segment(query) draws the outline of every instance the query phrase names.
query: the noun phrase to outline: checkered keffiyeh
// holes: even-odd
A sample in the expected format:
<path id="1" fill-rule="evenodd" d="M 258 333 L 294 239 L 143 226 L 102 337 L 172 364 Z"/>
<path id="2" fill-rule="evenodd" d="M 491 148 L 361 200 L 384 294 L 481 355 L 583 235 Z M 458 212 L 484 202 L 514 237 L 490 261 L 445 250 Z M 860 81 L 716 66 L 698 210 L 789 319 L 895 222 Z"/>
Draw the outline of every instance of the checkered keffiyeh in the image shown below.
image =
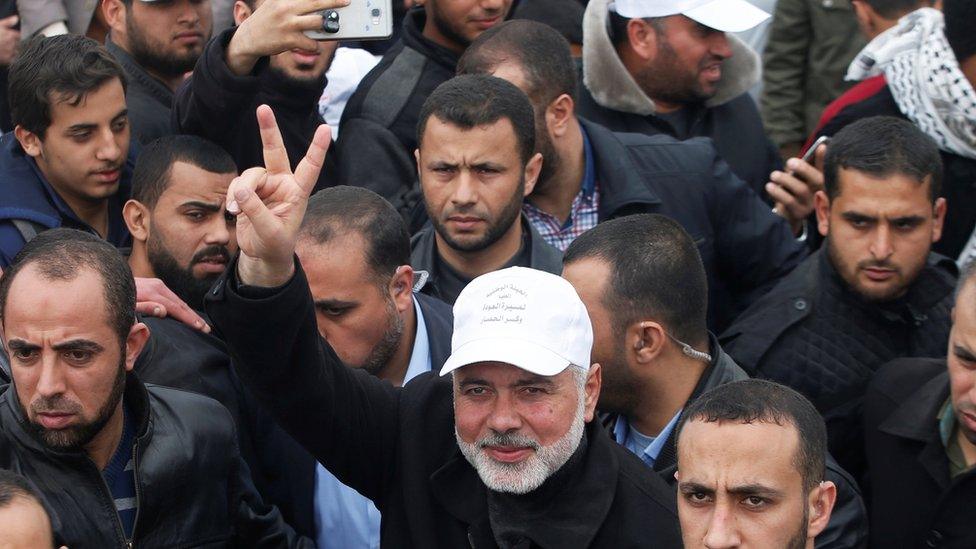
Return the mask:
<path id="1" fill-rule="evenodd" d="M 565 251 L 568 247 L 577 237 L 598 224 L 599 190 L 598 186 L 595 186 L 591 193 L 586 193 L 585 189 L 581 189 L 574 199 L 570 215 L 565 223 L 561 223 L 559 219 L 527 202 L 523 203 L 522 210 L 525 215 L 544 240 L 561 251 Z"/>

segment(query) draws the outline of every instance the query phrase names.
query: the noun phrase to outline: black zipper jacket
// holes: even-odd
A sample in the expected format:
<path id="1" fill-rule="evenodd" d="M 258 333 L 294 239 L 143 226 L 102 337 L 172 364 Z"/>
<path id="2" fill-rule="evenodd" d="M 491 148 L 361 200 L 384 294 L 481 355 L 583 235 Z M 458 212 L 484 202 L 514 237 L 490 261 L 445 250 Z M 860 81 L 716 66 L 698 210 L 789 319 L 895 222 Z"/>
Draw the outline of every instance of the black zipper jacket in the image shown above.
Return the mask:
<path id="1" fill-rule="evenodd" d="M 265 506 L 251 484 L 248 468 L 239 457 L 233 421 L 227 410 L 214 400 L 185 391 L 144 384 L 129 373 L 123 397 L 137 424 L 133 452 L 138 509 L 132 539 L 126 539 L 109 489 L 94 462 L 82 451 L 55 451 L 44 446 L 29 433 L 13 385 L 7 386 L 0 395 L 0 467 L 20 473 L 36 486 L 52 516 L 57 542 L 75 549 L 125 547 L 151 548 L 286 547 L 315 547 L 310 540 L 299 538 L 283 523 L 277 509 Z"/>

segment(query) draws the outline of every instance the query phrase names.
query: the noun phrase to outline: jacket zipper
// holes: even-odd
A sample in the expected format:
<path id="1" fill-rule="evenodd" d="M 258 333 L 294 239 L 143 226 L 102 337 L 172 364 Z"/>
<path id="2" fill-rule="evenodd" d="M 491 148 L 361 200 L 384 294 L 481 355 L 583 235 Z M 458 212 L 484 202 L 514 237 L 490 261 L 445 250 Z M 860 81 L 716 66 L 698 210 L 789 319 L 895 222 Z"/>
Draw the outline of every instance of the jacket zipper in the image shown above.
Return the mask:
<path id="1" fill-rule="evenodd" d="M 141 512 L 141 487 L 139 477 L 139 468 L 138 455 L 137 453 L 139 444 L 138 439 L 133 441 L 132 455 L 133 463 L 133 479 L 135 488 L 136 500 L 136 512 L 133 524 L 132 535 L 127 544 L 128 549 L 133 549 L 137 529 L 139 516 Z"/>
<path id="2" fill-rule="evenodd" d="M 104 491 L 108 496 L 111 508 L 114 513 L 115 517 L 114 523 L 116 528 L 117 539 L 121 542 L 120 546 L 131 549 L 131 543 L 127 541 L 125 535 L 121 519 L 118 514 L 111 491 L 104 478 L 97 466 L 91 459 L 86 457 L 86 458 L 96 472 Z"/>

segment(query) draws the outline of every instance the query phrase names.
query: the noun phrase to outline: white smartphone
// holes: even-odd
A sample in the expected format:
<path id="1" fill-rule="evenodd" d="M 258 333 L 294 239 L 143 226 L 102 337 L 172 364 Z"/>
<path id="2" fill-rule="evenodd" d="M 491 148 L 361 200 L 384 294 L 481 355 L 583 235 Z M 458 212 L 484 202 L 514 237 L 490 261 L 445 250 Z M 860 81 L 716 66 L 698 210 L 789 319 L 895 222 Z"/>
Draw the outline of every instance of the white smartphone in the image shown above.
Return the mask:
<path id="1" fill-rule="evenodd" d="M 349 6 L 323 11 L 323 24 L 321 29 L 314 31 L 305 31 L 306 35 L 315 40 L 331 40 L 352 41 L 379 40 L 391 38 L 393 30 L 393 19 L 392 0 L 352 0 Z"/>

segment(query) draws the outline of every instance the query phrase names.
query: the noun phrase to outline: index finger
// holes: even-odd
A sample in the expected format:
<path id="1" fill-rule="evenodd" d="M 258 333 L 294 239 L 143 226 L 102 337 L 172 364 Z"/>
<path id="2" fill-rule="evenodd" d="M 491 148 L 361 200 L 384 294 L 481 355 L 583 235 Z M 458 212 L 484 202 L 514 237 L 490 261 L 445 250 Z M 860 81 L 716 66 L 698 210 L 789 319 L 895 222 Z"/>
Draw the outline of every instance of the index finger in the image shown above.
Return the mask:
<path id="1" fill-rule="evenodd" d="M 263 104 L 258 107 L 256 112 L 262 144 L 264 161 L 266 170 L 271 174 L 282 173 L 291 173 L 290 164 L 280 131 L 277 124 L 273 111 L 268 105 Z"/>

